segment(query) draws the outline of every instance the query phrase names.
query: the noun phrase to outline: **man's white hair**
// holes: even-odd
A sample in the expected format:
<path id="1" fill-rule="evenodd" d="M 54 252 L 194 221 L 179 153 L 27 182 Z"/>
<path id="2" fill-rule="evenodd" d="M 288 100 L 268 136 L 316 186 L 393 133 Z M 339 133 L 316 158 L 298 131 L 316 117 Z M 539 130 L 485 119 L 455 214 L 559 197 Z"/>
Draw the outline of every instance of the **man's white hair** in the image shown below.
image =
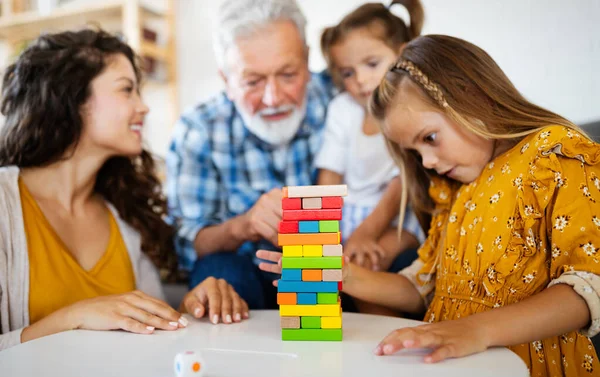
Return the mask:
<path id="1" fill-rule="evenodd" d="M 306 37 L 305 33 L 306 19 L 300 8 L 295 0 L 226 0 L 219 9 L 215 25 L 216 31 L 214 38 L 214 47 L 218 66 L 225 71 L 225 56 L 228 50 L 236 41 L 239 37 L 248 36 L 271 23 L 279 21 L 286 20 L 293 22 L 296 26 L 303 42 L 306 44 Z"/>

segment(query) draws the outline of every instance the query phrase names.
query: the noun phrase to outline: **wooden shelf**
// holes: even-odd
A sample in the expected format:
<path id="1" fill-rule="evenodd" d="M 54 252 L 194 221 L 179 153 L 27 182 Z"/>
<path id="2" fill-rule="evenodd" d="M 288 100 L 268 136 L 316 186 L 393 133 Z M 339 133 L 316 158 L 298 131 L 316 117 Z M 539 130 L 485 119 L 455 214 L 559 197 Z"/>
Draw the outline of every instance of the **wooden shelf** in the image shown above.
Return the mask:
<path id="1" fill-rule="evenodd" d="M 0 17 L 0 39 L 6 39 L 12 41 L 16 41 L 36 38 L 41 33 L 52 30 L 58 30 L 75 26 L 75 25 L 82 26 L 92 23 L 101 24 L 103 20 L 112 19 L 122 16 L 125 0 L 104 0 L 88 4 L 82 4 L 66 5 L 58 8 L 49 14 L 41 15 L 36 11 L 29 11 Z M 164 13 L 140 3 L 140 9 L 144 17 L 157 18 L 166 16 Z"/>

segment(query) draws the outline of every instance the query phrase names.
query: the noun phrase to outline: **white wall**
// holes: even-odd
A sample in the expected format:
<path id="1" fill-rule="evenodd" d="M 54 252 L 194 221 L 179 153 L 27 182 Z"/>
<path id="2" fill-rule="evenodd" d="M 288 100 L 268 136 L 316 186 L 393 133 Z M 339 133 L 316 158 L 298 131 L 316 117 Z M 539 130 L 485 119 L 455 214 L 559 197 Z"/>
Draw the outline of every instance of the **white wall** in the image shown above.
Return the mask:
<path id="1" fill-rule="evenodd" d="M 568 2 L 561 0 L 423 0 L 426 13 L 425 34 L 436 33 L 453 35 L 473 42 L 487 51 L 498 63 L 521 91 L 531 100 L 579 123 L 600 119 L 600 0 L 575 0 Z M 183 109 L 192 106 L 209 97 L 222 88 L 213 54 L 211 41 L 212 25 L 209 20 L 223 0 L 200 1 L 180 0 L 178 15 L 178 35 L 180 90 L 180 102 Z M 319 36 L 322 28 L 338 21 L 344 15 L 366 1 L 355 0 L 298 0 L 308 19 L 308 41 L 311 48 L 310 67 L 316 70 L 322 69 L 326 66 L 319 52 Z"/>

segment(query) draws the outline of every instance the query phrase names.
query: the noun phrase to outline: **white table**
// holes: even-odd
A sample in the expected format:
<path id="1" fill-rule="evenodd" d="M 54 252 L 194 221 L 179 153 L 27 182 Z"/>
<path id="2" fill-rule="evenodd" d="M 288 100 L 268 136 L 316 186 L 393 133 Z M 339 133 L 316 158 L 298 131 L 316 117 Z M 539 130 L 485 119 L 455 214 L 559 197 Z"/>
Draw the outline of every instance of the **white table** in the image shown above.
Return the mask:
<path id="1" fill-rule="evenodd" d="M 490 377 L 502 376 L 521 377 L 528 376 L 527 368 L 518 356 L 504 348 L 492 349 L 480 354 L 431 365 L 422 362 L 424 351 L 413 351 L 391 356 L 374 356 L 372 351 L 381 339 L 393 329 L 417 325 L 421 322 L 389 317 L 349 313 L 343 314 L 344 337 L 343 342 L 282 342 L 278 311 L 252 311 L 250 320 L 234 325 L 211 325 L 205 320 L 200 321 L 192 320 L 188 328 L 171 332 L 157 332 L 152 335 L 138 335 L 117 331 L 106 332 L 72 331 L 41 338 L 0 352 L 0 376 L 7 377 L 47 376 L 56 377 L 104 377 L 109 376 L 138 377 L 174 377 L 173 360 L 178 351 L 197 350 L 203 353 L 209 377 L 232 376 L 288 377 L 299 376 L 361 376 L 411 376 L 426 377 L 430 376 L 461 377 L 467 376 Z"/>

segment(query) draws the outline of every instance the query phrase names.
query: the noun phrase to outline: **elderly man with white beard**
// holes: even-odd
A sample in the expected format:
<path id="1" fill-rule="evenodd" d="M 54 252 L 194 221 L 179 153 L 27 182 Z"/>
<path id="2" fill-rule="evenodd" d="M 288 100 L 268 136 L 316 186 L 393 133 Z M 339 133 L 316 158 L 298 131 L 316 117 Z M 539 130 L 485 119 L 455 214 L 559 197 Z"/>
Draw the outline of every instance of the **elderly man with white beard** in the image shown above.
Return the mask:
<path id="1" fill-rule="evenodd" d="M 276 291 L 271 282 L 276 277 L 259 270 L 254 254 L 257 249 L 275 249 L 278 223 L 282 217 L 281 204 L 283 186 L 315 184 L 317 172 L 313 160 L 321 144 L 328 104 L 334 93 L 334 87 L 328 76 L 309 72 L 304 16 L 294 0 L 226 0 L 219 10 L 215 41 L 215 51 L 226 90 L 211 100 L 198 106 L 181 117 L 174 130 L 173 139 L 167 159 L 167 189 L 171 219 L 177 230 L 175 240 L 181 267 L 190 271 L 190 287 L 210 276 L 228 281 L 247 302 L 251 309 L 276 308 Z"/>

